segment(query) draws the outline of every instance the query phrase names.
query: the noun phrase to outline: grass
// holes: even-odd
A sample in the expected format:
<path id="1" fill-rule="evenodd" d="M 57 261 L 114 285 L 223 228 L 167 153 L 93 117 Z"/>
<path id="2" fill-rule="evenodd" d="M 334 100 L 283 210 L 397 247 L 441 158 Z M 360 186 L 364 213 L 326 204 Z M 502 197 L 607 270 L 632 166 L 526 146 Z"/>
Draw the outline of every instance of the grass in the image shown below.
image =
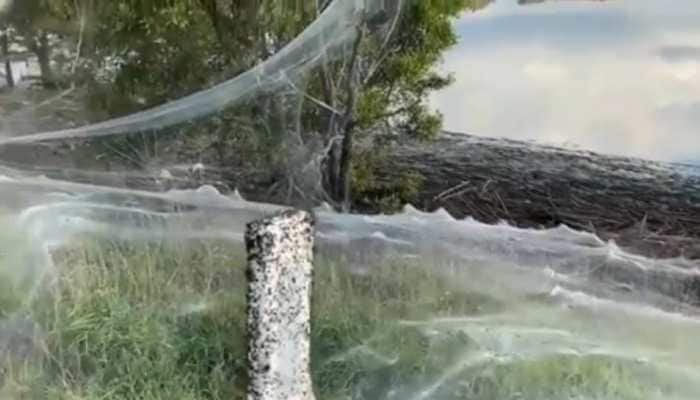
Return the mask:
<path id="1" fill-rule="evenodd" d="M 0 356 L 5 357 L 0 399 L 92 400 L 101 399 L 188 400 L 243 399 L 246 385 L 245 354 L 245 283 L 243 246 L 224 242 L 152 243 L 131 244 L 88 240 L 54 255 L 57 273 L 45 290 L 29 301 L 12 288 L 0 292 L 0 317 L 7 326 L 24 315 L 30 316 L 41 332 L 31 354 L 15 354 L 13 346 L 0 347 Z M 640 399 L 646 388 L 626 366 L 603 358 L 552 357 L 503 363 L 491 360 L 471 365 L 467 362 L 480 354 L 479 346 L 460 329 L 428 329 L 402 325 L 399 321 L 470 315 L 499 310 L 500 304 L 486 295 L 462 291 L 451 282 L 467 277 L 439 275 L 412 264 L 386 262 L 364 274 L 351 274 L 343 264 L 321 256 L 317 259 L 312 324 L 312 372 L 319 399 L 475 399 L 479 400 L 581 398 Z M 0 270 L 9 257 L 0 255 Z"/>

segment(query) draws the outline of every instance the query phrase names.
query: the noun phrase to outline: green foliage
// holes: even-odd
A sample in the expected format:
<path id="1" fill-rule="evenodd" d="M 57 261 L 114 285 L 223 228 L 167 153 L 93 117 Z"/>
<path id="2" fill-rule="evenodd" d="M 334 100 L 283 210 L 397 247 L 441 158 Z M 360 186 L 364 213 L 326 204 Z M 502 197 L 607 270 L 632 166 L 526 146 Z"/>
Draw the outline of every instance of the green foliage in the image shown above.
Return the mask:
<path id="1" fill-rule="evenodd" d="M 430 93 L 448 86 L 452 81 L 451 76 L 442 76 L 434 70 L 445 51 L 456 43 L 457 38 L 452 21 L 465 10 L 480 7 L 487 4 L 483 1 L 457 0 L 427 0 L 410 2 L 405 6 L 389 44 L 383 52 L 387 53 L 376 73 L 369 79 L 368 88 L 360 102 L 358 119 L 364 127 L 391 121 L 395 129 L 423 139 L 433 138 L 439 133 L 442 121 L 440 114 L 428 108 L 426 102 Z"/>
<path id="2" fill-rule="evenodd" d="M 421 175 L 409 172 L 404 174 L 396 181 L 388 182 L 384 180 L 379 180 L 375 173 L 377 165 L 383 157 L 382 150 L 374 149 L 370 151 L 364 151 L 357 154 L 353 166 L 352 174 L 353 184 L 353 202 L 359 207 L 368 211 L 380 211 L 386 213 L 394 213 L 400 211 L 405 204 L 416 204 L 420 192 L 424 184 L 424 179 Z"/>
<path id="3" fill-rule="evenodd" d="M 222 111 L 203 121 L 172 128 L 160 133 L 169 148 L 178 150 L 170 153 L 188 157 L 187 161 L 216 160 L 216 167 L 240 165 L 243 155 L 260 160 L 255 169 L 269 172 L 274 181 L 289 172 L 288 138 L 294 133 L 301 145 L 313 144 L 313 148 L 331 148 L 327 155 L 326 190 L 334 198 L 347 191 L 344 182 L 353 178 L 352 168 L 366 169 L 344 146 L 352 149 L 357 141 L 371 137 L 392 137 L 405 134 L 427 141 L 440 133 L 442 116 L 428 106 L 428 95 L 451 84 L 451 77 L 435 71 L 443 53 L 457 41 L 453 21 L 465 10 L 484 6 L 485 0 L 425 0 L 387 3 L 386 19 L 369 20 L 357 27 L 361 40 L 347 45 L 340 60 L 330 60 L 319 68 L 291 78 L 307 94 L 258 93 L 246 102 Z M 62 37 L 74 47 L 75 57 L 70 83 L 86 85 L 89 119 L 96 121 L 127 114 L 181 97 L 237 75 L 275 54 L 309 25 L 322 11 L 318 0 L 291 2 L 271 0 L 253 2 L 237 0 L 117 0 L 106 2 L 91 0 L 29 0 L 11 12 L 18 26 L 32 27 L 31 37 Z M 115 143 L 103 143 L 107 149 L 101 153 L 143 169 L 154 154 L 128 154 L 135 146 L 127 139 L 116 139 Z M 412 196 L 412 190 L 398 189 L 382 207 L 394 208 Z M 363 182 L 353 182 L 351 187 L 361 192 L 354 198 L 363 198 Z M 51 47 L 47 41 L 36 54 L 51 55 Z M 416 186 L 415 177 L 408 177 L 400 186 Z M 338 137 L 349 137 L 343 144 L 330 145 Z M 52 76 L 51 63 L 43 63 L 48 77 Z M 180 164 L 184 159 L 165 161 Z M 334 111 L 321 107 L 322 102 Z M 170 133 L 180 135 L 176 141 Z"/>
<path id="4" fill-rule="evenodd" d="M 105 60 L 120 60 L 113 81 L 104 82 L 92 90 L 103 91 L 99 101 L 93 104 L 96 109 L 105 111 L 110 116 L 118 115 L 162 103 L 202 89 L 223 79 L 232 77 L 248 69 L 276 52 L 304 28 L 316 13 L 307 8 L 292 8 L 284 2 L 268 0 L 257 2 L 198 0 L 157 0 L 147 1 L 117 0 L 98 8 L 91 31 L 92 56 L 98 69 L 107 67 Z"/>
<path id="5" fill-rule="evenodd" d="M 59 255 L 61 274 L 52 292 L 36 300 L 29 310 L 46 334 L 43 345 L 48 357 L 28 370 L 19 370 L 14 378 L 15 389 L 23 387 L 54 394 L 56 399 L 91 398 L 128 399 L 242 399 L 245 386 L 245 361 L 244 333 L 245 297 L 241 285 L 244 280 L 242 261 L 245 257 L 227 249 L 228 244 L 204 243 L 185 248 L 176 244 L 150 243 L 139 245 L 104 243 L 84 243 L 85 247 Z M 13 399 L 36 398 L 18 396 Z"/>
<path id="6" fill-rule="evenodd" d="M 37 56 L 43 85 L 48 88 L 54 88 L 59 83 L 52 65 L 52 61 L 58 61 L 53 57 L 52 50 L 58 40 L 59 35 L 70 34 L 74 33 L 73 29 L 76 25 L 65 22 L 63 12 L 68 4 L 67 0 L 26 0 L 21 1 L 13 1 L 5 15 L 0 20 L 5 36 L 9 34 L 13 41 L 17 41 Z"/>
<path id="7" fill-rule="evenodd" d="M 231 248 L 230 243 L 153 243 L 136 244 L 87 241 L 76 248 L 57 254 L 58 278 L 52 291 L 35 299 L 26 311 L 41 325 L 46 357 L 14 371 L 0 388 L 0 397 L 12 390 L 17 399 L 33 399 L 37 392 L 51 393 L 54 399 L 95 398 L 126 399 L 242 399 L 246 384 L 245 355 L 245 281 L 242 248 Z M 381 351 L 413 353 L 417 332 L 402 332 L 392 320 L 398 318 L 424 318 L 434 315 L 453 315 L 476 312 L 485 299 L 458 292 L 448 292 L 442 279 L 424 269 L 402 264 L 388 264 L 366 276 L 349 275 L 344 266 L 320 259 L 318 265 L 314 295 L 312 333 L 314 375 L 323 398 L 352 389 L 343 374 L 349 373 L 368 380 L 372 371 L 335 371 L 337 356 L 362 343 L 375 343 Z M 405 359 L 407 371 L 426 361 L 424 352 Z M 396 343 L 393 338 L 405 338 Z"/>
<path id="8" fill-rule="evenodd" d="M 149 7 L 135 2 L 117 1 L 100 17 L 93 42 L 94 47 L 92 56 L 100 67 L 109 59 L 119 59 L 118 70 L 113 80 L 93 83 L 91 99 L 93 110 L 106 112 L 106 116 L 120 115 L 180 97 L 207 86 L 216 70 L 207 62 L 215 51 L 215 40 L 209 26 L 200 22 L 207 19 L 206 14 L 196 8 L 194 1 L 184 1 L 170 2 L 166 5 Z"/>
<path id="9" fill-rule="evenodd" d="M 188 400 L 243 399 L 246 395 L 244 250 L 227 242 L 127 243 L 87 241 L 56 254 L 57 278 L 50 291 L 21 308 L 41 326 L 39 357 L 15 364 L 0 365 L 0 398 L 16 400 L 51 399 L 58 400 L 129 399 L 162 400 L 175 398 Z M 648 398 L 654 380 L 646 364 L 601 356 L 550 355 L 509 360 L 483 358 L 479 344 L 458 324 L 432 323 L 433 319 L 457 320 L 461 318 L 500 315 L 504 312 L 504 304 L 485 293 L 463 289 L 460 283 L 470 279 L 468 271 L 457 268 L 445 273 L 439 262 L 429 268 L 419 262 L 386 259 L 370 261 L 367 273 L 350 273 L 351 266 L 318 255 L 312 307 L 311 354 L 312 375 L 319 400 L 348 399 L 412 398 L 431 389 L 430 399 L 450 400 L 467 399 L 499 400 L 517 395 L 524 400 L 539 400 L 545 398 L 613 398 L 625 400 Z"/>

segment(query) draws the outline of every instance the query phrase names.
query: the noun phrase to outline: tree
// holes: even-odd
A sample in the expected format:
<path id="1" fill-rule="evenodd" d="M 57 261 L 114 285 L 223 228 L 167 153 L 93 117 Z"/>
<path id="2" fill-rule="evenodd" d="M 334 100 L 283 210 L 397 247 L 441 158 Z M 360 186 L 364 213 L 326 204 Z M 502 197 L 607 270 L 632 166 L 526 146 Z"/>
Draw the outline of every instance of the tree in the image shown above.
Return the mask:
<path id="1" fill-rule="evenodd" d="M 6 86 L 11 89 L 15 86 L 15 81 L 12 66 L 9 48 L 10 44 L 10 37 L 11 31 L 9 27 L 5 26 L 1 33 L 0 40 L 0 50 L 2 54 L 5 59 L 4 65 L 5 69 Z"/>
<path id="2" fill-rule="evenodd" d="M 355 135 L 372 134 L 375 140 L 385 140 L 396 135 L 405 134 L 424 139 L 434 138 L 440 131 L 443 117 L 437 112 L 430 110 L 426 103 L 429 93 L 445 87 L 451 83 L 451 77 L 438 74 L 434 69 L 445 50 L 456 43 L 457 37 L 453 27 L 453 19 L 466 10 L 484 7 L 489 1 L 479 0 L 454 0 L 450 1 L 427 0 L 410 2 L 401 10 L 395 9 L 400 2 L 384 2 L 387 9 L 386 15 L 394 16 L 397 20 L 388 43 L 366 43 L 369 39 L 362 33 L 372 29 L 373 21 L 366 21 L 365 26 L 361 26 L 352 56 L 350 72 L 345 78 L 344 95 L 338 96 L 333 94 L 331 88 L 337 86 L 328 80 L 328 75 L 321 74 L 324 101 L 333 106 L 328 109 L 345 109 L 344 116 L 328 115 L 330 138 L 337 135 L 344 138 L 332 146 L 328 156 L 328 185 L 331 195 L 343 211 L 348 211 L 352 203 L 352 164 Z M 339 101 L 345 103 L 343 108 L 338 106 Z"/>
<path id="3" fill-rule="evenodd" d="M 294 98 L 276 93 L 264 93 L 196 126 L 182 128 L 193 142 L 202 142 L 201 151 L 215 151 L 221 164 L 229 163 L 233 153 L 258 155 L 258 159 L 271 165 L 276 163 L 280 182 L 289 171 L 283 136 L 290 131 L 302 147 L 310 140 L 323 142 L 323 182 L 328 201 L 348 212 L 353 200 L 353 188 L 361 184 L 357 170 L 365 165 L 353 161 L 366 155 L 358 152 L 357 142 L 389 143 L 393 138 L 404 135 L 425 139 L 433 138 L 440 132 L 441 115 L 429 109 L 427 99 L 430 93 L 450 84 L 450 76 L 438 74 L 434 69 L 444 51 L 456 42 L 452 21 L 464 11 L 486 5 L 486 0 L 379 0 L 368 4 L 379 7 L 357 26 L 356 38 L 343 59 L 325 63 L 305 76 L 297 89 L 305 95 Z M 320 14 L 329 2 L 316 0 L 296 2 L 229 0 L 115 0 L 108 2 L 93 0 L 57 0 L 49 9 L 45 0 L 29 0 L 20 15 L 29 15 L 21 25 L 36 27 L 37 14 L 65 20 L 74 41 L 82 45 L 81 57 L 91 60 L 90 105 L 97 109 L 96 120 L 125 114 L 183 96 L 246 70 L 279 51 Z M 111 71 L 112 77 L 102 81 L 97 78 L 104 71 Z M 288 179 L 286 191 L 291 194 L 295 182 Z M 247 149 L 233 147 L 252 144 L 254 152 Z M 41 48 L 41 33 L 33 32 Z M 110 63 L 118 63 L 118 68 L 109 68 Z M 56 32 L 46 28 L 41 32 Z"/>
<path id="4" fill-rule="evenodd" d="M 71 26 L 66 24 L 56 13 L 63 7 L 68 0 L 23 0 L 13 2 L 4 17 L 6 21 L 6 34 L 3 39 L 10 41 L 7 33 L 10 26 L 16 33 L 15 37 L 28 49 L 36 55 L 41 73 L 42 83 L 47 87 L 53 87 L 57 85 L 57 80 L 52 67 L 52 51 L 58 39 L 57 34 L 71 33 Z"/>

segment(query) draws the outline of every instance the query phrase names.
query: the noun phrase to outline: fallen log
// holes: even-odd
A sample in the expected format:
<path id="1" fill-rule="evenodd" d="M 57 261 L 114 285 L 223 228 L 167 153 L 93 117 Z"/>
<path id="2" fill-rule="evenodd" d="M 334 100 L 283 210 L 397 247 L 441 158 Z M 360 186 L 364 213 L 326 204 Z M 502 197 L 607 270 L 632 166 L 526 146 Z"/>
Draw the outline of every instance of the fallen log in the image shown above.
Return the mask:
<path id="1" fill-rule="evenodd" d="M 427 210 L 444 209 L 457 218 L 469 216 L 487 223 L 505 221 L 516 226 L 540 228 L 565 224 L 574 228 L 593 232 L 605 239 L 615 239 L 619 245 L 648 256 L 700 258 L 700 168 L 687 165 L 669 164 L 626 157 L 606 156 L 587 151 L 578 151 L 509 140 L 496 139 L 446 132 L 437 140 L 430 143 L 404 142 L 392 148 L 376 170 L 377 179 L 389 184 L 409 172 L 418 174 L 424 178 L 424 185 L 418 196 L 417 207 Z"/>
<path id="2" fill-rule="evenodd" d="M 390 187 L 407 173 L 422 175 L 424 183 L 414 205 L 423 210 L 445 209 L 458 219 L 469 216 L 486 223 L 505 221 L 518 227 L 545 228 L 565 224 L 573 228 L 595 233 L 605 240 L 613 239 L 623 248 L 649 257 L 660 258 L 684 256 L 691 259 L 700 259 L 700 167 L 670 164 L 625 157 L 606 156 L 587 151 L 578 151 L 509 140 L 484 138 L 463 134 L 446 132 L 438 139 L 430 143 L 404 141 L 388 148 L 386 157 L 375 167 L 376 180 Z M 287 196 L 271 195 L 271 190 L 283 177 L 275 177 L 264 171 L 241 167 L 207 166 L 206 171 L 193 179 L 189 171 L 168 170 L 169 178 L 164 178 L 161 170 L 135 172 L 127 168 L 110 168 L 98 166 L 82 154 L 95 154 L 89 146 L 81 151 L 66 151 L 55 146 L 32 144 L 0 147 L 0 166 L 15 167 L 54 178 L 117 187 L 125 187 L 159 191 L 174 188 L 190 188 L 205 184 L 213 185 L 224 192 L 238 189 L 247 200 L 288 204 Z M 362 212 L 380 212 L 377 204 L 357 201 L 356 208 Z M 310 204 L 292 204 L 306 207 Z"/>

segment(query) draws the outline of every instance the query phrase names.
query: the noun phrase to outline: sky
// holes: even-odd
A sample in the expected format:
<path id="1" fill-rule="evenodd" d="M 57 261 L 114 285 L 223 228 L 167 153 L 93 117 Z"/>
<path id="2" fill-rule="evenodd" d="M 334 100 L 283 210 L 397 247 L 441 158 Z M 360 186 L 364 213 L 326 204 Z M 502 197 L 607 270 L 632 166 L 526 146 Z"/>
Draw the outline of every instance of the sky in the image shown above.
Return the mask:
<path id="1" fill-rule="evenodd" d="M 479 12 L 466 14 L 456 23 L 461 42 L 447 53 L 441 68 L 454 74 L 455 84 L 431 98 L 434 106 L 445 115 L 445 129 L 479 135 L 532 141 L 615 154 L 667 161 L 700 163 L 700 0 L 612 0 L 608 2 L 564 0 L 526 6 L 517 6 L 517 0 L 497 0 L 494 4 Z"/>

